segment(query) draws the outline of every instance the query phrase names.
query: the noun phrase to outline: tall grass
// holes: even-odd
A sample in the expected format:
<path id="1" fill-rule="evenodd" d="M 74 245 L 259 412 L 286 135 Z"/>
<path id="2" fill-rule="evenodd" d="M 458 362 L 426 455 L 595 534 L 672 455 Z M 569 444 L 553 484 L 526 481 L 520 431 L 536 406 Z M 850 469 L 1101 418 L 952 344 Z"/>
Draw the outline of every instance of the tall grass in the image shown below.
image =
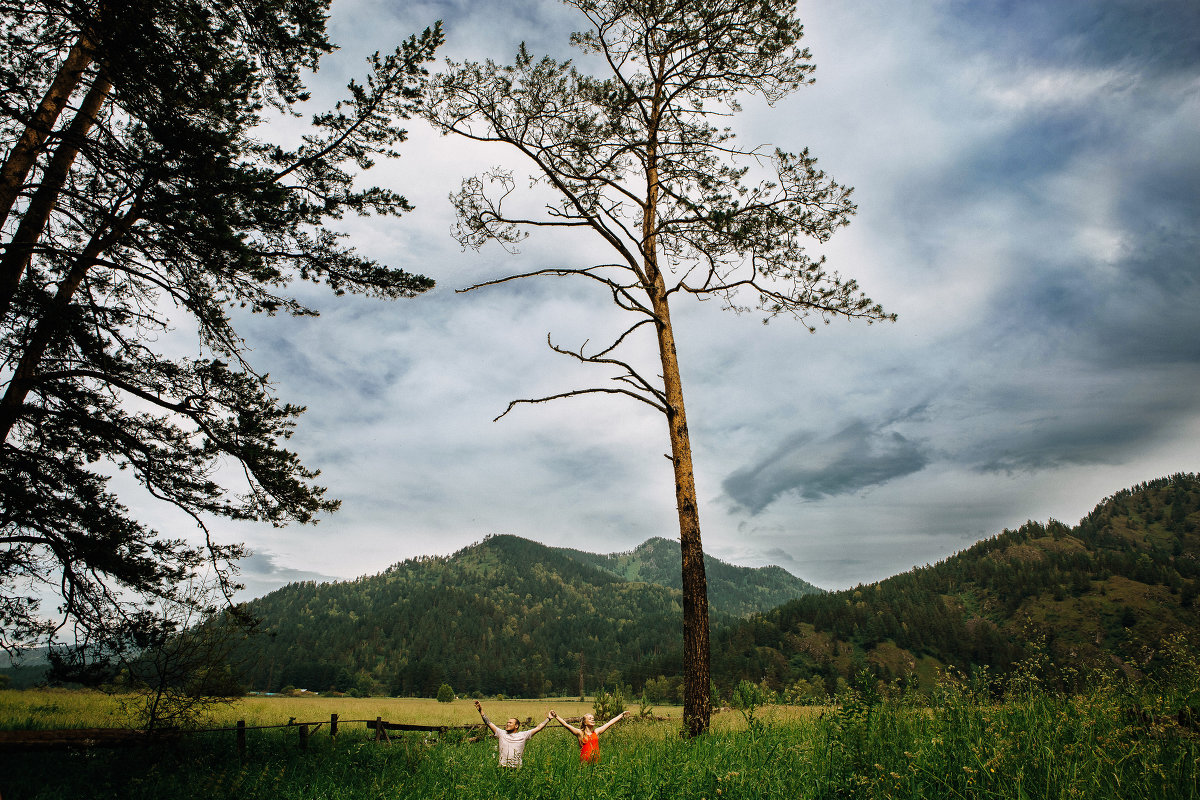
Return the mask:
<path id="1" fill-rule="evenodd" d="M 152 759 L 138 749 L 0 756 L 0 795 L 6 800 L 53 798 L 238 798 L 270 800 L 361 798 L 606 798 L 731 800 L 737 798 L 979 798 L 1006 800 L 1085 798 L 1135 800 L 1200 800 L 1200 738 L 1179 712 L 1193 694 L 1136 693 L 1117 681 L 1097 680 L 1086 694 L 1061 696 L 1031 684 L 997 701 L 986 680 L 945 682 L 929 703 L 849 692 L 836 707 L 798 716 L 770 707 L 752 729 L 735 723 L 739 715 L 718 715 L 719 728 L 695 741 L 680 738 L 678 723 L 625 720 L 601 736 L 602 763 L 592 767 L 578 764 L 578 744 L 562 729 L 552 725 L 529 742 L 523 769 L 499 768 L 493 738 L 472 742 L 468 732 L 453 731 L 443 736 L 401 734 L 389 745 L 370 741 L 364 725 L 347 726 L 336 738 L 313 734 L 306 752 L 299 751 L 297 733 L 283 729 L 249 731 L 247 757 L 239 762 L 231 733 L 193 734 L 184 745 L 155 749 Z M 578 711 L 558 700 L 486 702 L 488 716 L 542 717 L 549 706 L 566 715 Z M 400 719 L 395 710 L 417 711 L 416 701 L 365 700 L 372 704 L 350 713 L 344 703 L 335 713 Z M 426 707 L 436 724 L 457 724 L 476 715 L 470 703 L 430 704 Z M 326 718 L 330 713 L 307 700 L 287 707 L 288 716 Z"/>
<path id="2" fill-rule="evenodd" d="M 50 688 L 0 691 L 0 730 L 51 730 L 69 728 L 126 727 L 126 719 L 117 698 L 99 691 Z"/>

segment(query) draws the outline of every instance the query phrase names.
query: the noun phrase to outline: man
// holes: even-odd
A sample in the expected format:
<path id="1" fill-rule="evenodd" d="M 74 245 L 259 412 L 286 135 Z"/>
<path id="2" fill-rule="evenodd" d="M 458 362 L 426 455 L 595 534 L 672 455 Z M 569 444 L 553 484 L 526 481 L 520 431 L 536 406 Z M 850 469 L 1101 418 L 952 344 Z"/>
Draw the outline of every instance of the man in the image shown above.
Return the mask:
<path id="1" fill-rule="evenodd" d="M 548 714 L 544 721 L 532 729 L 525 731 L 520 731 L 520 722 L 515 718 L 509 718 L 502 729 L 491 722 L 484 713 L 480 703 L 475 701 L 475 707 L 479 712 L 483 721 L 492 731 L 498 739 L 499 761 L 500 765 L 506 767 L 521 767 L 523 754 L 528 739 L 544 728 L 551 718 Z"/>

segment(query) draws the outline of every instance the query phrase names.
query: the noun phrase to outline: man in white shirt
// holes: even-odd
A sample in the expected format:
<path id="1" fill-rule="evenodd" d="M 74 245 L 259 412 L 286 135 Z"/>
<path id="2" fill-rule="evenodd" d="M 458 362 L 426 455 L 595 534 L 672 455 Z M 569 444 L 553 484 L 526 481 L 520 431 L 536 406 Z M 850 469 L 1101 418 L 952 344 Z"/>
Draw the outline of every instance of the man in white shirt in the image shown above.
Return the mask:
<path id="1" fill-rule="evenodd" d="M 503 729 L 492 723 L 484 713 L 479 702 L 475 700 L 475 706 L 479 712 L 483 721 L 492 731 L 498 739 L 499 760 L 500 766 L 511 767 L 521 767 L 523 754 L 528 739 L 544 728 L 551 718 L 548 714 L 544 721 L 532 729 L 525 731 L 520 731 L 520 722 L 515 718 L 508 718 Z"/>

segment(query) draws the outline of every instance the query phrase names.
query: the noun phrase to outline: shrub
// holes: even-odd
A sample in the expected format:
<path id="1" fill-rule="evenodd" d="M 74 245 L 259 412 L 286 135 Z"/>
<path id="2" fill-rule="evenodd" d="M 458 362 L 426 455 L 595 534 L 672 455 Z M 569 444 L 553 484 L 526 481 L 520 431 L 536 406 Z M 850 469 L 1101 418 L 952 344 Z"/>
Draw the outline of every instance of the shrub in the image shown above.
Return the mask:
<path id="1" fill-rule="evenodd" d="M 660 675 L 656 678 L 647 679 L 644 685 L 644 692 L 647 698 L 652 702 L 672 704 L 673 703 L 682 703 L 683 680 L 681 676 L 674 676 L 668 677 Z"/>
<path id="2" fill-rule="evenodd" d="M 746 720 L 749 728 L 753 731 L 758 731 L 763 722 L 755 717 L 758 707 L 773 702 L 773 694 L 763 686 L 757 685 L 743 678 L 734 689 L 731 697 L 732 705 L 740 711 Z"/>
<path id="3" fill-rule="evenodd" d="M 639 703 L 639 717 L 644 718 L 652 718 L 654 709 L 651 702 L 647 697 L 645 690 L 643 690 Z"/>
<path id="4" fill-rule="evenodd" d="M 625 702 L 620 686 L 614 688 L 611 693 L 602 687 L 596 694 L 593 707 L 593 713 L 598 721 L 608 720 L 625 711 Z"/>
<path id="5" fill-rule="evenodd" d="M 438 689 L 436 697 L 437 701 L 443 703 L 451 703 L 454 699 L 454 692 L 451 686 L 446 683 L 442 683 Z"/>

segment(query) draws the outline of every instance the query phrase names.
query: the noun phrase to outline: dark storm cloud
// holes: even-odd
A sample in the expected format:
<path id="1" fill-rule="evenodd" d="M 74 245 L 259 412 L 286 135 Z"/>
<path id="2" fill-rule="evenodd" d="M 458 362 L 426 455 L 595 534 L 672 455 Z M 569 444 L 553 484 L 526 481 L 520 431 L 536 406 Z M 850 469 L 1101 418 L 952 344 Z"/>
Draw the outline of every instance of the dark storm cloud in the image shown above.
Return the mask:
<path id="1" fill-rule="evenodd" d="M 781 446 L 757 463 L 733 472 L 721 483 L 725 492 L 735 503 L 756 514 L 785 493 L 794 492 L 806 501 L 851 493 L 921 470 L 928 463 L 929 457 L 924 447 L 883 426 L 872 426 L 862 421 L 854 421 L 833 434 L 823 438 L 808 432 L 797 433 L 787 438 Z"/>
<path id="2" fill-rule="evenodd" d="M 984 472 L 1012 472 L 1054 469 L 1064 467 L 1118 463 L 1143 447 L 1186 410 L 1177 403 L 1164 402 L 1160 411 L 1139 398 L 1142 402 L 1108 403 L 1064 402 L 1061 412 L 1025 422 L 1008 424 L 1003 429 L 982 434 L 963 455 L 974 468 Z"/>
<path id="3" fill-rule="evenodd" d="M 1153 65 L 1154 71 L 1192 70 L 1200 60 L 1200 5 L 1191 0 L 1091 0 L 1087 2 L 1029 2 L 1025 0 L 994 0 L 947 5 L 943 25 L 969 49 L 1005 50 L 1015 57 L 1034 62 L 1069 61 L 1092 67 L 1101 67 L 1129 59 L 1144 60 Z"/>
<path id="4" fill-rule="evenodd" d="M 962 228 L 964 217 L 944 214 L 948 201 L 994 209 L 1012 231 L 1002 246 L 1010 263 L 978 314 L 979 323 L 949 346 L 963 382 L 941 398 L 941 406 L 971 409 L 953 422 L 955 444 L 947 445 L 949 428 L 926 434 L 945 458 L 987 472 L 1041 471 L 1081 465 L 1118 464 L 1166 439 L 1196 415 L 1200 395 L 1200 147 L 1196 138 L 1195 76 L 1200 59 L 1200 4 L 1189 2 L 1116 2 L 1072 3 L 994 2 L 949 8 L 943 36 L 986 55 L 994 68 L 1011 67 L 1011 82 L 1000 81 L 993 99 L 1011 116 L 965 146 L 957 157 L 919 178 L 902 213 L 914 224 L 928 218 L 947 231 Z M 983 234 L 979 249 L 986 254 L 989 242 Z"/>
<path id="5" fill-rule="evenodd" d="M 1200 364 L 1200 281 L 1200 235 L 1196 231 L 1147 230 L 1130 236 L 1132 252 L 1109 264 L 1082 263 L 1073 269 L 1047 269 L 1031 274 L 1004 305 L 993 308 L 988 331 L 1004 331 L 1008 337 L 1044 338 L 1048 343 L 1046 348 L 1104 369 L 1152 369 L 1173 364 L 1184 366 Z M 1136 388 L 1138 380 L 1127 384 L 1127 390 Z"/>

